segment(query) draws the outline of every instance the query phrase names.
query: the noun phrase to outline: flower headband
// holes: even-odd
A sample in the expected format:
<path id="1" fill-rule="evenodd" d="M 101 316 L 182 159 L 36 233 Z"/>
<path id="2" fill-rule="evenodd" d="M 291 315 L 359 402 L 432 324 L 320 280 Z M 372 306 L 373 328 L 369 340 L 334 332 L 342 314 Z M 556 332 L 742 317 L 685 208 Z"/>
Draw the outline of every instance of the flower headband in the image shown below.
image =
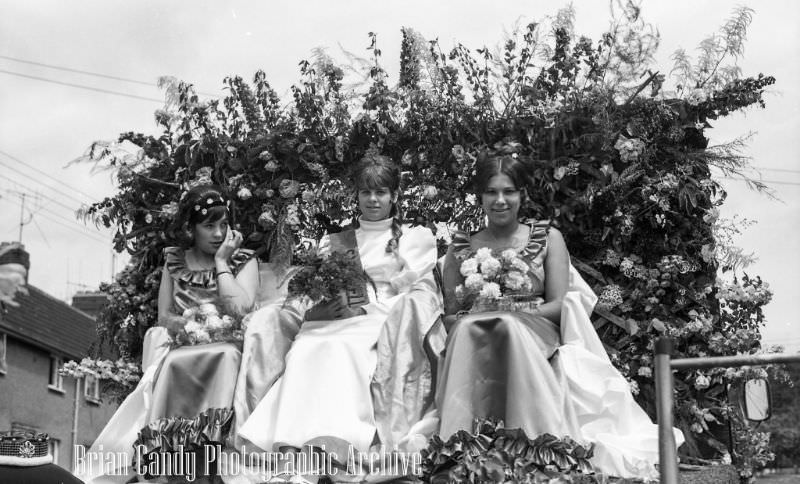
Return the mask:
<path id="1" fill-rule="evenodd" d="M 224 200 L 221 195 L 215 193 L 208 196 L 202 201 L 194 205 L 193 210 L 196 214 L 198 212 L 203 215 L 207 214 L 209 209 L 218 206 L 229 206 L 229 201 Z"/>

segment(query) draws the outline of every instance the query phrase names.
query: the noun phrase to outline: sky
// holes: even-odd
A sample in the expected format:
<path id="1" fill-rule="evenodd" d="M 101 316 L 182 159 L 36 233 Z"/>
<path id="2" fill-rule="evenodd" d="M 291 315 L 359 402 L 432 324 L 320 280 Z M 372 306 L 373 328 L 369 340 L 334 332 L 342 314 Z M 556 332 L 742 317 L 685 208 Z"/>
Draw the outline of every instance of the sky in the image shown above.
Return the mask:
<path id="1" fill-rule="evenodd" d="M 194 84 L 200 93 L 222 95 L 222 79 L 229 74 L 249 79 L 258 69 L 264 70 L 270 83 L 284 96 L 298 79 L 298 62 L 311 56 L 312 49 L 323 46 L 332 57 L 344 60 L 341 48 L 366 57 L 369 31 L 377 33 L 384 67 L 396 81 L 402 27 L 410 27 L 449 50 L 459 42 L 473 49 L 502 43 L 504 29 L 553 14 L 567 2 L 543 1 L 394 1 L 343 0 L 245 1 L 221 1 L 0 0 L 0 240 L 18 240 L 22 221 L 22 241 L 32 256 L 29 283 L 67 301 L 76 291 L 95 288 L 123 266 L 125 258 L 113 255 L 110 232 L 76 221 L 74 212 L 80 205 L 114 194 L 114 183 L 110 173 L 92 173 L 92 165 L 69 163 L 82 155 L 94 140 L 112 140 L 123 131 L 158 134 L 152 113 L 163 104 L 163 93 L 154 85 L 159 76 L 169 75 Z M 714 145 L 753 132 L 746 151 L 760 171 L 750 175 L 764 179 L 776 198 L 755 193 L 740 180 L 720 179 L 729 195 L 721 214 L 753 221 L 735 241 L 758 258 L 747 273 L 763 277 L 775 293 L 766 311 L 765 342 L 800 350 L 800 330 L 795 303 L 800 293 L 800 75 L 800 2 L 790 0 L 758 1 L 643 1 L 643 17 L 657 27 L 662 38 L 655 67 L 666 73 L 671 67 L 670 55 L 681 46 L 691 54 L 702 39 L 717 31 L 736 5 L 747 5 L 756 10 L 740 65 L 744 75 L 769 74 L 778 79 L 766 97 L 767 110 L 755 109 L 717 121 L 707 133 Z M 597 40 L 610 20 L 608 2 L 575 0 L 576 32 Z"/>

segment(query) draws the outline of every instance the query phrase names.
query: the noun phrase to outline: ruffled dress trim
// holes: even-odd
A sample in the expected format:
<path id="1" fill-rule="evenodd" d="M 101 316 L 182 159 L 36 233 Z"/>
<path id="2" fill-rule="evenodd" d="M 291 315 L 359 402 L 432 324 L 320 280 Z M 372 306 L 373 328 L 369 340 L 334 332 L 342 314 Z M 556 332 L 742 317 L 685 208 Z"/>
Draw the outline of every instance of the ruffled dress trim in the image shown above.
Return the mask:
<path id="1" fill-rule="evenodd" d="M 163 452 L 170 452 L 201 447 L 205 444 L 214 443 L 220 443 L 224 444 L 229 434 L 233 423 L 234 413 L 232 408 L 210 408 L 194 418 L 177 417 L 163 418 L 151 422 L 141 429 L 134 444 L 134 449 L 141 445 L 149 453 L 154 451 Z"/>
<path id="2" fill-rule="evenodd" d="M 193 287 L 200 287 L 208 289 L 216 288 L 216 269 L 192 270 L 187 267 L 185 256 L 185 249 L 178 247 L 168 247 L 164 249 L 165 262 L 165 266 L 170 275 L 173 279 L 181 281 L 187 285 Z M 251 258 L 255 257 L 255 252 L 247 249 L 238 249 L 230 258 L 229 263 L 233 275 L 237 274 Z"/>
<path id="3" fill-rule="evenodd" d="M 543 290 L 545 274 L 543 265 L 547 252 L 547 236 L 552 223 L 550 220 L 538 221 L 534 220 L 523 222 L 531 228 L 528 241 L 524 248 L 518 251 L 520 256 L 528 261 L 531 269 L 529 274 L 539 282 Z M 454 254 L 456 259 L 460 263 L 475 254 L 470 242 L 472 234 L 459 230 L 454 233 L 451 244 L 454 249 Z M 539 299 L 536 293 L 534 300 Z"/>

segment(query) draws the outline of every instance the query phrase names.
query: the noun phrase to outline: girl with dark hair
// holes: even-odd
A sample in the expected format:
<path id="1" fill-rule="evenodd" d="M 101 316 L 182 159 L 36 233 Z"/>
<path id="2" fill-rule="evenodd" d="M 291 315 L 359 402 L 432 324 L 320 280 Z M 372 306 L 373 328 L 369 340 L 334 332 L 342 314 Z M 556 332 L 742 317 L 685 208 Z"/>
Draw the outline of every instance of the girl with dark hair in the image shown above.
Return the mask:
<path id="1" fill-rule="evenodd" d="M 584 444 L 595 443 L 593 463 L 602 473 L 623 477 L 653 477 L 658 459 L 658 429 L 634 400 L 624 377 L 613 367 L 589 319 L 597 298 L 570 264 L 569 254 L 561 233 L 548 222 L 521 223 L 517 216 L 525 200 L 529 171 L 522 161 L 512 156 L 483 157 L 477 164 L 474 185 L 487 221 L 486 228 L 474 234 L 456 233 L 446 256 L 444 270 L 445 324 L 450 328 L 445 358 L 437 389 L 436 403 L 440 413 L 440 437 L 445 440 L 459 430 L 472 430 L 474 419 L 494 417 L 503 420 L 507 428 L 521 428 L 531 440 L 545 432 L 560 437 L 568 436 Z M 483 285 L 484 299 L 464 297 L 465 281 L 471 277 L 470 285 L 482 284 L 476 274 L 492 264 L 487 258 L 509 259 L 513 256 L 524 262 L 524 279 L 512 285 L 521 289 L 506 298 L 501 307 L 486 300 L 498 296 Z M 676 429 L 676 441 L 682 443 L 682 434 Z"/>
<path id="2" fill-rule="evenodd" d="M 320 243 L 320 253 L 352 252 L 375 284 L 365 288 L 365 300 L 322 301 L 306 311 L 302 326 L 286 358 L 285 371 L 240 429 L 240 435 L 268 452 L 282 444 L 300 448 L 308 445 L 326 450 L 334 460 L 345 463 L 349 452 L 367 452 L 380 446 L 386 450 L 408 449 L 407 443 L 420 441 L 414 424 L 419 423 L 432 402 L 432 368 L 425 345 L 432 332 L 444 336 L 433 328 L 441 309 L 441 301 L 432 271 L 437 261 L 435 238 L 428 228 L 402 226 L 399 209 L 400 173 L 396 165 L 383 155 L 369 155 L 357 165 L 354 176 L 360 214 L 351 229 L 325 236 Z"/>
<path id="3" fill-rule="evenodd" d="M 158 448 L 164 452 L 179 450 L 177 445 L 192 446 L 212 442 L 225 444 L 228 440 L 228 431 L 234 423 L 234 393 L 241 362 L 241 345 L 224 342 L 200 344 L 169 349 L 170 339 L 166 326 L 186 324 L 186 320 L 178 317 L 188 310 L 215 311 L 220 315 L 245 314 L 252 308 L 258 283 L 258 266 L 252 251 L 239 248 L 243 237 L 229 226 L 230 215 L 226 201 L 218 187 L 205 185 L 193 188 L 182 198 L 172 235 L 185 245 L 166 248 L 158 302 L 159 325 L 148 330 L 145 336 L 142 366 L 144 373 L 137 387 L 124 401 L 95 442 L 91 450 L 128 452 L 142 445 L 148 452 Z M 135 469 L 116 469 L 116 474 L 132 473 Z"/>

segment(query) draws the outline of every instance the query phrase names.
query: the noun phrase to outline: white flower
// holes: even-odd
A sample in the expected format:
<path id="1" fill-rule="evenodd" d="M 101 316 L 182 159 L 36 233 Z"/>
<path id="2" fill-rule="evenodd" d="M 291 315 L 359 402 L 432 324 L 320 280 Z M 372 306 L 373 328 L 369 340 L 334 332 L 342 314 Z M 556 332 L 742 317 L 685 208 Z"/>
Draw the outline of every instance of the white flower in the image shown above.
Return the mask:
<path id="1" fill-rule="evenodd" d="M 485 247 L 483 247 L 477 250 L 474 258 L 479 262 L 477 263 L 481 263 L 488 258 L 492 257 L 492 253 L 490 248 Z"/>
<path id="2" fill-rule="evenodd" d="M 510 289 L 514 291 L 518 291 L 522 289 L 526 286 L 527 278 L 524 274 L 518 271 L 511 271 L 506 274 L 504 280 L 504 284 Z"/>
<path id="3" fill-rule="evenodd" d="M 147 224 L 151 224 L 153 221 L 153 217 L 151 213 L 147 213 L 145 217 L 145 221 Z"/>
<path id="4" fill-rule="evenodd" d="M 218 310 L 216 306 L 212 303 L 202 303 L 198 305 L 198 310 L 199 314 L 206 316 L 218 315 Z"/>
<path id="5" fill-rule="evenodd" d="M 555 180 L 561 180 L 567 173 L 567 167 L 563 166 L 558 166 L 554 171 L 554 172 L 553 176 Z"/>
<path id="6" fill-rule="evenodd" d="M 302 193 L 302 200 L 307 203 L 313 203 L 316 198 L 316 194 L 311 190 L 306 189 Z"/>
<path id="7" fill-rule="evenodd" d="M 645 148 L 645 143 L 637 138 L 627 138 L 621 134 L 619 138 L 613 147 L 618 150 L 621 160 L 626 163 L 628 162 L 637 160 Z"/>
<path id="8" fill-rule="evenodd" d="M 501 294 L 500 286 L 496 283 L 492 282 L 488 282 L 481 288 L 480 292 L 480 296 L 482 297 L 494 299 L 501 297 L 502 293 Z"/>
<path id="9" fill-rule="evenodd" d="M 502 251 L 501 255 L 501 259 L 506 262 L 510 263 L 518 259 L 517 254 L 517 252 L 513 249 L 506 249 Z"/>
<path id="10" fill-rule="evenodd" d="M 703 428 L 699 423 L 693 423 L 690 427 L 691 431 L 697 434 L 698 434 L 702 433 L 704 429 Z"/>
<path id="11" fill-rule="evenodd" d="M 686 99 L 687 103 L 693 106 L 696 106 L 701 103 L 707 101 L 707 94 L 703 89 L 697 88 L 690 92 Z"/>
<path id="12" fill-rule="evenodd" d="M 530 269 L 527 263 L 525 263 L 522 259 L 516 258 L 511 263 L 512 268 L 518 271 L 525 273 L 527 273 Z"/>
<path id="13" fill-rule="evenodd" d="M 270 151 L 266 150 L 263 150 L 257 157 L 263 161 L 269 161 L 274 159 L 274 157 Z"/>
<path id="14" fill-rule="evenodd" d="M 643 366 L 638 369 L 638 375 L 641 376 L 648 378 L 652 377 L 652 369 L 647 366 Z"/>
<path id="15" fill-rule="evenodd" d="M 467 289 L 474 292 L 480 291 L 483 286 L 485 282 L 483 275 L 476 273 L 468 276 L 466 279 L 464 284 Z"/>
<path id="16" fill-rule="evenodd" d="M 299 191 L 300 186 L 299 182 L 289 179 L 285 179 L 280 182 L 279 188 L 279 192 L 282 198 L 292 198 L 296 196 Z"/>
<path id="17" fill-rule="evenodd" d="M 460 268 L 460 272 L 462 276 L 466 277 L 470 275 L 478 273 L 478 261 L 474 258 L 469 258 L 462 263 Z"/>
<path id="18" fill-rule="evenodd" d="M 710 385 L 710 380 L 707 376 L 703 375 L 699 375 L 695 380 L 695 387 L 696 389 L 701 390 L 709 387 Z"/>
<path id="19" fill-rule="evenodd" d="M 278 163 L 274 160 L 269 160 L 264 166 L 265 171 L 270 172 L 276 172 L 280 167 Z"/>
<path id="20" fill-rule="evenodd" d="M 494 258 L 490 256 L 484 260 L 480 264 L 480 269 L 483 274 L 488 278 L 493 278 L 498 274 L 502 267 L 501 262 Z"/>
<path id="21" fill-rule="evenodd" d="M 422 194 L 425 199 L 431 200 L 435 199 L 438 194 L 438 190 L 435 186 L 431 185 L 428 185 L 424 186 Z"/>
<path id="22" fill-rule="evenodd" d="M 199 344 L 211 343 L 212 341 L 210 335 L 206 330 L 202 329 L 201 330 L 194 332 L 195 341 Z"/>
<path id="23" fill-rule="evenodd" d="M 237 193 L 238 198 L 242 200 L 247 200 L 251 198 L 252 197 L 252 193 L 251 192 L 248 188 L 243 187 L 242 186 Z"/>
<path id="24" fill-rule="evenodd" d="M 196 321 L 190 320 L 192 321 L 188 321 L 184 327 L 185 332 L 190 335 L 196 334 L 197 332 L 202 331 L 203 331 L 203 325 L 199 323 Z"/>

